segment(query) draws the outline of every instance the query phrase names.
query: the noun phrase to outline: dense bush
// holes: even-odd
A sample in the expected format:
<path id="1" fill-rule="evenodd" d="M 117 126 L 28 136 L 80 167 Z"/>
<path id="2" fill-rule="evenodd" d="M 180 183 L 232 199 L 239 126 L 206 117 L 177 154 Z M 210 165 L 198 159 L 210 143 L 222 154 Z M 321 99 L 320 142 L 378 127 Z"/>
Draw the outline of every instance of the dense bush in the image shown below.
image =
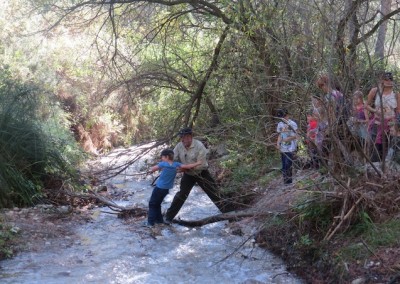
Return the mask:
<path id="1" fill-rule="evenodd" d="M 74 169 L 73 164 L 78 161 L 77 156 L 72 155 L 76 150 L 70 150 L 75 147 L 72 138 L 55 119 L 60 119 L 50 115 L 51 103 L 45 99 L 43 90 L 34 85 L 20 82 L 11 78 L 7 73 L 3 72 L 0 78 L 0 207 L 21 206 L 30 204 L 40 195 L 44 179 L 50 175 L 62 175 L 68 178 L 74 176 Z M 55 129 L 50 129 L 50 125 L 58 131 L 59 135 L 55 136 Z"/>

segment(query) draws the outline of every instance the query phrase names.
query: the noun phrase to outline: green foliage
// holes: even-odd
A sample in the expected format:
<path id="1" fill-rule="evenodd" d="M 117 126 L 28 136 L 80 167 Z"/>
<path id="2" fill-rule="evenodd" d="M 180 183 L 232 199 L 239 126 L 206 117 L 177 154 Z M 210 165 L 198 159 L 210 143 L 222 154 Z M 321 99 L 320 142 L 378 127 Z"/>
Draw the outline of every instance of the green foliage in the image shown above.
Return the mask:
<path id="1" fill-rule="evenodd" d="M 394 246 L 398 247 L 400 244 L 400 219 L 394 219 L 387 222 L 380 224 L 375 224 L 374 226 L 370 226 L 368 230 L 363 233 L 363 237 L 366 243 L 368 243 L 372 248 L 376 248 L 382 246 Z"/>
<path id="2" fill-rule="evenodd" d="M 231 174 L 230 174 L 229 178 L 223 186 L 226 192 L 240 192 L 243 188 L 243 184 L 247 183 L 250 181 L 254 180 L 257 175 L 257 169 L 253 166 L 251 161 L 247 160 L 243 155 L 240 155 L 236 152 L 232 151 L 229 155 L 229 157 L 225 159 L 221 163 L 222 168 L 229 170 Z"/>
<path id="3" fill-rule="evenodd" d="M 366 211 L 362 211 L 360 212 L 359 212 L 357 220 L 356 219 L 355 224 L 353 227 L 351 231 L 352 234 L 358 235 L 371 230 L 374 229 L 375 226 L 373 221 L 370 217 Z"/>
<path id="4" fill-rule="evenodd" d="M 310 178 L 305 178 L 297 181 L 297 186 L 300 188 L 304 188 L 313 187 L 311 186 L 315 185 L 315 180 L 314 180 Z"/>
<path id="5" fill-rule="evenodd" d="M 349 235 L 353 238 L 353 242 L 339 250 L 338 255 L 341 260 L 346 261 L 353 260 L 362 261 L 366 259 L 372 255 L 374 251 L 382 247 L 398 247 L 400 244 L 400 220 L 394 219 L 384 223 L 371 225 L 364 229 L 361 234 L 357 227 L 344 237 L 348 237 Z M 357 237 L 353 236 L 357 233 Z"/>
<path id="6" fill-rule="evenodd" d="M 13 251 L 10 247 L 10 243 L 17 232 L 11 227 L 7 225 L 3 224 L 4 222 L 0 216 L 0 260 L 4 258 L 9 258 L 13 255 Z"/>
<path id="7" fill-rule="evenodd" d="M 272 181 L 280 178 L 281 174 L 282 173 L 278 170 L 275 170 L 262 176 L 258 179 L 258 182 L 260 186 L 265 187 Z"/>
<path id="8" fill-rule="evenodd" d="M 221 186 L 224 192 L 229 194 L 233 194 L 237 196 L 241 195 L 244 196 L 249 193 L 249 188 L 253 188 L 258 185 L 263 186 L 280 174 L 276 171 L 271 171 L 271 167 L 276 161 L 274 156 L 270 157 L 267 155 L 261 153 L 262 151 L 259 147 L 254 144 L 248 144 L 247 151 L 248 155 L 241 154 L 236 150 L 229 149 L 230 154 L 220 162 L 220 166 L 229 173 Z M 261 159 L 255 158 L 251 151 L 259 153 L 258 157 L 265 157 L 265 159 Z M 239 150 L 243 152 L 243 149 Z"/>
<path id="9" fill-rule="evenodd" d="M 330 201 L 321 200 L 320 196 L 315 195 L 314 197 L 310 195 L 296 205 L 294 209 L 297 214 L 296 220 L 299 222 L 299 226 L 301 230 L 309 231 L 321 235 L 318 237 L 323 237 L 323 234 L 327 232 L 327 230 L 332 223 L 334 216 L 336 216 L 337 210 L 336 204 Z"/>
<path id="10" fill-rule="evenodd" d="M 43 104 L 40 100 L 42 91 L 34 85 L 21 83 L 13 79 L 5 71 L 0 81 L 0 194 L 0 207 L 21 206 L 33 203 L 32 198 L 39 195 L 45 177 L 49 174 L 54 174 L 67 177 L 73 177 L 75 171 L 74 165 L 78 158 L 68 159 L 74 156 L 70 152 L 73 144 L 61 136 L 55 137 L 50 135 L 52 131 L 47 127 L 53 123 L 52 130 L 63 128 L 53 118 L 46 115 L 45 120 L 41 117 L 46 112 L 40 111 Z"/>
<path id="11" fill-rule="evenodd" d="M 302 246 L 309 246 L 313 244 L 313 240 L 310 238 L 309 234 L 305 234 L 307 235 L 303 235 L 300 237 L 299 244 Z"/>
<path id="12" fill-rule="evenodd" d="M 280 216 L 272 216 L 271 218 L 267 218 L 263 226 L 263 229 L 273 228 L 275 226 L 285 226 L 283 225 L 287 224 L 287 220 L 284 218 Z"/>

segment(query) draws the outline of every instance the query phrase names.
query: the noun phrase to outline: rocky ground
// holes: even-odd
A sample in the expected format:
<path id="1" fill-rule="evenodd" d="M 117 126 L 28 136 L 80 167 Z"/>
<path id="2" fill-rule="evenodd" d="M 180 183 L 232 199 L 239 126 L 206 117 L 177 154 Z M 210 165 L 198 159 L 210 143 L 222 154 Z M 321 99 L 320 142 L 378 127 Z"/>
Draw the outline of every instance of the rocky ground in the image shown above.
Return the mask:
<path id="1" fill-rule="evenodd" d="M 38 205 L 30 208 L 20 208 L 8 209 L 1 212 L 0 219 L 9 229 L 12 234 L 10 240 L 9 247 L 13 254 L 26 251 L 40 251 L 46 246 L 71 246 L 75 240 L 72 228 L 90 220 L 90 216 L 87 213 L 87 208 L 73 209 L 69 206 Z M 2 256 L 5 257 L 4 252 Z"/>

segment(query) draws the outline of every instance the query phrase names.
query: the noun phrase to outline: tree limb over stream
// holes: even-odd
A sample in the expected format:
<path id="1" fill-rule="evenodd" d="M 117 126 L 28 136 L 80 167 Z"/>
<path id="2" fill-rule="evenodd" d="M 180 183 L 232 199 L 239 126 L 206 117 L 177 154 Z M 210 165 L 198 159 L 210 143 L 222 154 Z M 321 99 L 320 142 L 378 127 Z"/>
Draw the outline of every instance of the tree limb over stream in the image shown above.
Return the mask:
<path id="1" fill-rule="evenodd" d="M 213 215 L 199 220 L 188 220 L 176 219 L 172 222 L 187 227 L 200 227 L 209 224 L 224 221 L 237 221 L 243 218 L 256 218 L 270 216 L 274 216 L 284 214 L 283 212 L 265 211 L 256 210 L 252 209 L 246 209 L 248 210 L 235 211 Z M 121 206 L 104 196 L 95 192 L 91 191 L 87 194 L 83 195 L 78 195 L 70 193 L 67 194 L 71 196 L 85 199 L 92 198 L 105 205 L 112 210 L 117 212 L 119 218 L 124 218 L 144 216 L 147 214 L 147 209 L 138 207 L 127 207 Z"/>
<path id="2" fill-rule="evenodd" d="M 237 221 L 242 218 L 248 218 L 250 217 L 255 218 L 260 217 L 280 215 L 285 213 L 279 212 L 265 211 L 263 212 L 251 210 L 244 210 L 240 211 L 234 211 L 226 213 L 223 213 L 215 215 L 198 220 L 185 220 L 179 219 L 173 220 L 173 223 L 188 227 L 200 227 L 209 224 L 222 221 Z"/>

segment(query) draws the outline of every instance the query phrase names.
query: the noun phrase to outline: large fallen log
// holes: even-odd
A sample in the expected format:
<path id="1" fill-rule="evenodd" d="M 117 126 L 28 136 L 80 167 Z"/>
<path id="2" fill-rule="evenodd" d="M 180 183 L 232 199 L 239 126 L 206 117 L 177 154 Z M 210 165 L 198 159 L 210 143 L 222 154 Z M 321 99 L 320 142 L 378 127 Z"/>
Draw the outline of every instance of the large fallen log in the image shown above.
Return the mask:
<path id="1" fill-rule="evenodd" d="M 237 221 L 242 218 L 256 218 L 270 216 L 275 216 L 285 214 L 284 212 L 261 211 L 247 210 L 241 211 L 234 211 L 226 213 L 222 213 L 198 220 L 191 220 L 173 219 L 173 223 L 188 227 L 200 227 L 209 224 L 222 221 Z"/>

